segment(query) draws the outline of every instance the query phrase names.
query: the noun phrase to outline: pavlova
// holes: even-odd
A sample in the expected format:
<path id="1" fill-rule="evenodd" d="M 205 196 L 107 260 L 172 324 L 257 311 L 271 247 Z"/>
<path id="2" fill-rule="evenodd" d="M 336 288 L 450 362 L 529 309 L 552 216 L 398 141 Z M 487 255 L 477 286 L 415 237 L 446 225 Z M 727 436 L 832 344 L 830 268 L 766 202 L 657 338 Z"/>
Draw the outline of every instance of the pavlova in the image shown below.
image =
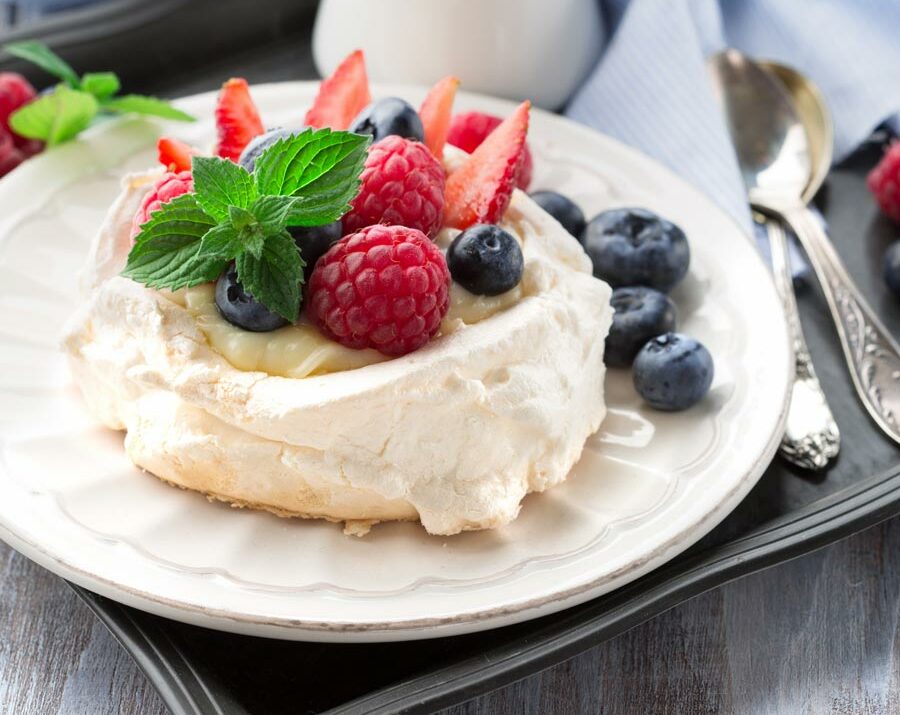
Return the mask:
<path id="1" fill-rule="evenodd" d="M 355 534 L 386 520 L 418 520 L 433 535 L 496 527 L 515 519 L 524 496 L 562 482 L 605 416 L 603 344 L 611 323 L 610 286 L 592 275 L 592 263 L 576 239 L 519 189 L 530 173 L 527 101 L 487 134 L 470 155 L 446 144 L 457 80 L 448 77 L 433 88 L 418 112 L 398 97 L 371 101 L 362 55 L 354 52 L 322 85 L 299 130 L 265 129 L 243 79 L 225 83 L 215 108 L 219 140 L 213 157 L 167 137 L 159 141 L 163 168 L 129 176 L 93 244 L 83 276 L 84 301 L 70 322 L 64 343 L 77 382 L 91 411 L 108 427 L 125 431 L 125 450 L 134 463 L 162 480 L 238 506 L 256 507 L 282 515 L 342 520 Z"/>

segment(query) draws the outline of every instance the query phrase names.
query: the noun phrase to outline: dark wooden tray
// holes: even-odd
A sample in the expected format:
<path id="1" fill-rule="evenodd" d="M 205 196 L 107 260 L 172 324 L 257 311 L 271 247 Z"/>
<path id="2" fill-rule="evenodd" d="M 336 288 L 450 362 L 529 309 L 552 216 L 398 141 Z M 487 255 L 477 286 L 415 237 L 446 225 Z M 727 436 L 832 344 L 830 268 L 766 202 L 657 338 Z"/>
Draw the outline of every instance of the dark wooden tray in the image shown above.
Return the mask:
<path id="1" fill-rule="evenodd" d="M 743 502 L 718 527 L 687 552 L 651 574 L 599 599 L 539 620 L 479 634 L 412 643 L 345 645 L 286 642 L 231 635 L 176 623 L 129 608 L 72 586 L 132 655 L 176 715 L 233 715 L 290 712 L 427 712 L 465 700 L 549 666 L 628 629 L 697 594 L 748 573 L 802 555 L 900 512 L 900 452 L 874 428 L 856 399 L 824 301 L 814 285 L 799 296 L 804 325 L 817 370 L 843 434 L 841 456 L 825 474 L 805 473 L 775 461 Z M 272 0 L 261 5 L 227 0 L 164 0 L 149 11 L 141 0 L 127 0 L 118 6 L 50 25 L 36 34 L 49 40 L 81 69 L 115 69 L 124 75 L 129 90 L 178 95 L 215 87 L 226 77 L 240 73 L 252 81 L 308 78 L 313 75 L 308 45 L 312 3 Z M 819 198 L 834 239 L 850 271 L 893 333 L 900 337 L 900 304 L 888 295 L 880 279 L 881 255 L 889 242 L 900 238 L 900 231 L 878 215 L 864 187 L 864 176 L 880 149 L 870 145 L 834 171 Z M 170 19 L 177 14 L 182 38 L 191 27 L 204 30 L 203 41 L 192 44 L 173 39 Z M 134 61 L 134 44 L 152 45 L 153 51 Z"/>

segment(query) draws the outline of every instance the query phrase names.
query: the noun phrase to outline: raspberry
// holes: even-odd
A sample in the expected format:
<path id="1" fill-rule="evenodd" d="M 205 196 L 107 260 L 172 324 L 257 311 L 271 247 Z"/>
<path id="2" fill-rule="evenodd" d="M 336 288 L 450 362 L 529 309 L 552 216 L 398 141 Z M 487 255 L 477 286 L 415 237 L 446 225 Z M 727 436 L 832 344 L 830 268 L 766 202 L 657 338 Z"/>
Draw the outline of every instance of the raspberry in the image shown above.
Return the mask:
<path id="1" fill-rule="evenodd" d="M 344 233 L 351 233 L 373 224 L 399 225 L 417 229 L 432 238 L 440 228 L 443 210 L 445 175 L 441 165 L 424 144 L 393 135 L 371 145 L 361 178 L 360 192 L 352 203 L 352 209 L 343 219 Z"/>
<path id="2" fill-rule="evenodd" d="M 4 129 L 9 130 L 8 118 L 14 111 L 35 98 L 36 92 L 34 88 L 22 75 L 12 72 L 0 72 L 0 124 Z"/>
<path id="3" fill-rule="evenodd" d="M 168 172 L 155 182 L 151 190 L 145 195 L 133 220 L 131 232 L 132 240 L 139 233 L 142 225 L 148 221 L 152 213 L 156 211 L 164 204 L 181 195 L 195 191 L 191 171 L 184 171 L 179 173 Z"/>
<path id="4" fill-rule="evenodd" d="M 439 329 L 441 321 L 448 311 L 450 276 L 443 254 L 421 231 L 403 226 L 374 225 L 344 237 L 319 259 L 310 279 L 307 298 L 308 316 L 326 336 L 348 347 L 356 349 L 373 348 L 391 357 L 406 354 L 424 346 Z"/>
<path id="5" fill-rule="evenodd" d="M 870 172 L 867 178 L 867 184 L 881 209 L 886 215 L 895 221 L 900 222 L 900 141 L 894 141 L 888 148 L 878 165 Z"/>
<path id="6" fill-rule="evenodd" d="M 471 111 L 455 115 L 452 119 L 447 137 L 447 142 L 471 154 L 498 125 L 504 120 L 500 117 L 477 111 Z M 524 191 L 528 190 L 533 174 L 533 157 L 526 143 L 522 165 L 517 176 L 516 186 Z"/>
<path id="7" fill-rule="evenodd" d="M 17 167 L 26 157 L 21 150 L 15 146 L 12 134 L 6 131 L 0 127 L 0 176 L 4 176 Z"/>

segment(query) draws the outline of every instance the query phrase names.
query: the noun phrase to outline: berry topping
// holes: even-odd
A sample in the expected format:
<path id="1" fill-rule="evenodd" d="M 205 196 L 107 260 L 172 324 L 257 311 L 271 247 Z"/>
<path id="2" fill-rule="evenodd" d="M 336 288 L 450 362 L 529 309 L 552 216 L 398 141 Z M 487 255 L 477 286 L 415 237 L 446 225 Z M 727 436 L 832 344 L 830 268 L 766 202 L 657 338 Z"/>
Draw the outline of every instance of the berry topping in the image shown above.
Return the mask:
<path id="1" fill-rule="evenodd" d="M 15 111 L 35 98 L 36 92 L 33 86 L 20 74 L 13 72 L 0 72 L 0 125 L 9 132 L 9 116 Z M 17 145 L 25 139 L 13 135 Z"/>
<path id="2" fill-rule="evenodd" d="M 613 287 L 643 285 L 667 292 L 679 282 L 687 272 L 690 259 L 689 246 L 684 233 L 679 227 L 647 210 L 623 208 L 606 211 L 596 216 L 588 223 L 582 236 L 585 250 L 593 262 L 593 275 L 610 283 Z"/>
<path id="3" fill-rule="evenodd" d="M 478 295 L 495 296 L 509 291 L 520 282 L 524 269 L 524 261 L 521 249 L 516 239 L 506 231 L 495 225 L 480 224 L 471 227 L 458 235 L 451 244 L 447 253 L 448 266 L 453 279 L 469 292 Z"/>
<path id="4" fill-rule="evenodd" d="M 560 223 L 568 232 L 579 239 L 586 224 L 583 212 L 571 199 L 559 193 L 551 191 L 538 191 L 529 195 L 537 204 Z"/>
<path id="5" fill-rule="evenodd" d="M 158 159 L 161 164 L 166 167 L 167 171 L 175 173 L 191 170 L 192 157 L 200 154 L 199 150 L 185 143 L 170 137 L 161 137 L 157 142 Z"/>
<path id="6" fill-rule="evenodd" d="M 232 78 L 223 84 L 215 110 L 215 116 L 218 138 L 216 154 L 221 157 L 237 161 L 243 150 L 253 137 L 263 133 L 264 129 L 259 114 L 250 94 L 246 80 L 241 78 Z"/>
<path id="7" fill-rule="evenodd" d="M 525 143 L 529 120 L 530 103 L 526 101 L 521 104 L 510 117 L 503 121 L 474 151 L 459 168 L 448 177 L 446 190 L 445 223 L 450 226 L 463 229 L 477 223 L 496 223 L 501 219 L 509 204 L 526 148 Z"/>
<path id="8" fill-rule="evenodd" d="M 309 274 L 320 257 L 326 253 L 332 245 L 343 236 L 341 220 L 338 220 L 324 225 L 309 227 L 289 227 L 288 230 L 295 242 L 306 265 L 305 272 Z"/>
<path id="9" fill-rule="evenodd" d="M 144 197 L 134 217 L 131 232 L 132 239 L 139 233 L 142 225 L 147 222 L 153 212 L 157 211 L 162 206 L 178 196 L 193 192 L 194 188 L 192 175 L 190 171 L 176 173 L 168 172 L 155 182 L 150 190 Z"/>
<path id="10" fill-rule="evenodd" d="M 424 144 L 397 136 L 390 136 L 369 148 L 359 192 L 352 204 L 352 210 L 343 217 L 344 233 L 351 233 L 373 224 L 399 225 L 417 229 L 432 238 L 440 228 L 444 199 L 445 177 L 443 167 Z"/>
<path id="11" fill-rule="evenodd" d="M 215 292 L 215 302 L 220 313 L 229 323 L 246 330 L 256 332 L 265 332 L 272 331 L 289 324 L 288 320 L 269 310 L 246 291 L 238 280 L 236 270 L 233 264 L 217 280 Z"/>
<path id="12" fill-rule="evenodd" d="M 359 134 L 371 135 L 376 142 L 393 135 L 420 141 L 424 141 L 424 130 L 421 118 L 412 106 L 404 100 L 396 97 L 386 97 L 370 104 L 359 113 L 351 123 L 350 131 Z"/>
<path id="13" fill-rule="evenodd" d="M 450 277 L 443 254 L 421 231 L 401 226 L 373 225 L 343 238 L 320 259 L 310 279 L 307 302 L 309 318 L 329 337 L 350 348 L 373 348 L 387 355 L 403 355 L 422 347 L 436 334 L 449 307 L 449 289 Z"/>
<path id="14" fill-rule="evenodd" d="M 867 184 L 883 213 L 895 221 L 900 222 L 900 141 L 894 141 L 886 150 L 884 155 L 878 164 L 869 174 L 867 178 Z"/>
<path id="15" fill-rule="evenodd" d="M 652 338 L 674 330 L 676 317 L 674 304 L 665 294 L 648 287 L 626 287 L 614 289 L 610 302 L 614 310 L 613 321 L 605 344 L 605 362 L 609 367 L 626 367 L 630 365 L 641 348 Z"/>
<path id="16" fill-rule="evenodd" d="M 883 276 L 885 282 L 894 295 L 900 298 L 900 240 L 891 244 L 885 252 L 883 262 Z"/>
<path id="17" fill-rule="evenodd" d="M 8 132 L 0 128 L 0 176 L 4 176 L 17 167 L 26 157 L 24 153 L 15 146 L 13 136 Z"/>
<path id="18" fill-rule="evenodd" d="M 459 79 L 453 76 L 448 76 L 441 80 L 432 87 L 419 109 L 419 115 L 423 124 L 426 147 L 440 160 L 443 156 L 443 149 L 447 139 L 452 113 L 452 108 L 456 92 L 460 83 Z"/>
<path id="19" fill-rule="evenodd" d="M 707 394 L 713 379 L 714 367 L 711 355 L 700 342 L 682 334 L 670 332 L 652 339 L 639 351 L 634 361 L 633 378 L 634 385 L 639 394 L 654 408 L 666 411 L 684 410 L 700 401 Z"/>
<path id="20" fill-rule="evenodd" d="M 251 173 L 254 170 L 256 161 L 263 152 L 270 146 L 279 140 L 290 136 L 293 132 L 283 128 L 276 128 L 267 131 L 253 138 L 245 147 L 239 156 L 238 163 Z"/>
<path id="21" fill-rule="evenodd" d="M 328 127 L 335 130 L 346 130 L 352 121 L 371 101 L 364 57 L 361 49 L 349 54 L 330 76 L 322 81 L 316 99 L 306 115 L 304 122 L 306 126 L 319 128 Z"/>
<path id="22" fill-rule="evenodd" d="M 451 121 L 447 137 L 447 142 L 471 154 L 475 151 L 492 131 L 503 122 L 503 118 L 478 111 L 471 111 L 455 115 Z M 526 142 L 524 156 L 516 181 L 516 187 L 527 191 L 531 181 L 533 170 L 533 161 L 531 153 Z"/>

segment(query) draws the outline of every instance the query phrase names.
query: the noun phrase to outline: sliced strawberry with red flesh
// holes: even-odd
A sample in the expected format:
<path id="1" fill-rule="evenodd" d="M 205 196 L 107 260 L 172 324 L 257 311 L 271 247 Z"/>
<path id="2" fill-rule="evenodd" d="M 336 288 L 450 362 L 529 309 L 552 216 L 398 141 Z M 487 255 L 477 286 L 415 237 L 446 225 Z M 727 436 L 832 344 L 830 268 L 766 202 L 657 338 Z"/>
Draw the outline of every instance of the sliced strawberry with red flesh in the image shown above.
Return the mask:
<path id="1" fill-rule="evenodd" d="M 188 144 L 179 140 L 169 137 L 161 137 L 157 142 L 158 158 L 159 162 L 169 171 L 175 173 L 192 170 L 192 157 L 200 154 L 199 150 Z"/>
<path id="2" fill-rule="evenodd" d="M 453 76 L 448 76 L 436 83 L 428 93 L 419 110 L 419 114 L 424 127 L 425 144 L 436 158 L 441 159 L 451 120 L 453 103 L 460 80 Z"/>
<path id="3" fill-rule="evenodd" d="M 242 78 L 233 78 L 225 82 L 220 93 L 215 111 L 215 117 L 218 135 L 216 154 L 221 157 L 237 161 L 246 145 L 256 136 L 263 133 L 264 129 L 260 116 L 250 94 L 248 83 Z"/>
<path id="4" fill-rule="evenodd" d="M 447 142 L 462 149 L 471 154 L 494 129 L 502 123 L 503 118 L 479 111 L 469 111 L 454 115 L 451 120 L 447 136 Z M 533 158 L 526 142 L 525 155 L 517 181 L 517 187 L 525 191 L 529 188 L 533 172 Z"/>
<path id="5" fill-rule="evenodd" d="M 525 144 L 529 120 L 530 102 L 525 101 L 511 115 L 492 131 L 459 168 L 448 176 L 445 191 L 445 225 L 457 228 L 464 229 L 476 223 L 496 223 L 501 219 L 507 208 L 524 158 Z"/>
<path id="6" fill-rule="evenodd" d="M 356 50 L 343 60 L 331 75 L 322 81 L 317 95 L 312 107 L 308 111 L 305 117 L 306 126 L 320 128 L 328 127 L 334 130 L 347 130 L 352 121 L 371 101 L 364 57 L 362 50 Z"/>

